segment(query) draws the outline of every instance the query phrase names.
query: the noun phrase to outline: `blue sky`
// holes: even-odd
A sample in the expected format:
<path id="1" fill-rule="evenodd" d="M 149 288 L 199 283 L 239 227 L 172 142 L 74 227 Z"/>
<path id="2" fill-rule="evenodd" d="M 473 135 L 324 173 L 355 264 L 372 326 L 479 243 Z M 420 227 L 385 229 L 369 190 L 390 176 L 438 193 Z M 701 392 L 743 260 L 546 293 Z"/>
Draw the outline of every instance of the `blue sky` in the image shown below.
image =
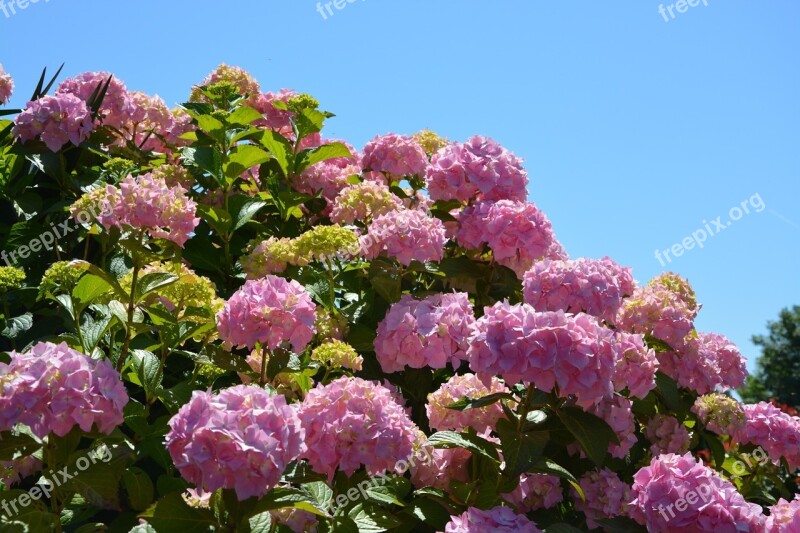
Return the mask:
<path id="1" fill-rule="evenodd" d="M 697 321 L 698 329 L 725 333 L 753 360 L 757 350 L 748 340 L 785 306 L 799 304 L 800 212 L 800 1 L 697 0 L 697 7 L 664 5 L 648 0 L 604 2 L 553 1 L 357 0 L 323 19 L 314 0 L 159 1 L 40 0 L 6 17 L 0 9 L 0 61 L 18 82 L 12 105 L 21 106 L 32 90 L 42 67 L 66 63 L 65 76 L 88 70 L 111 70 L 131 88 L 161 95 L 171 105 L 185 100 L 191 87 L 222 61 L 249 69 L 267 91 L 287 87 L 315 95 L 327 109 L 336 113 L 327 134 L 347 139 L 359 148 L 376 133 L 412 133 L 426 126 L 459 141 L 477 133 L 492 136 L 525 159 L 531 177 L 530 198 L 551 218 L 558 236 L 573 257 L 610 257 L 631 267 L 642 283 L 663 270 L 674 270 L 691 280 L 704 307 Z M 709 225 L 719 216 L 725 230 L 663 265 L 654 256 Z M 728 226 L 730 210 L 746 201 L 750 212 Z"/>

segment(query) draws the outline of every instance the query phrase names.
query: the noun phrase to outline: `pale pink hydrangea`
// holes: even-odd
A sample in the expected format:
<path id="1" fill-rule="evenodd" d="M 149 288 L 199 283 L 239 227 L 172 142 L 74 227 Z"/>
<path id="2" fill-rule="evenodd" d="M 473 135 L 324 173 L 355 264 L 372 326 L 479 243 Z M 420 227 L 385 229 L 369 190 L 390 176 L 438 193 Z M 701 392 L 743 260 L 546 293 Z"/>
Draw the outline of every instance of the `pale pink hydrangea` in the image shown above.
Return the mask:
<path id="1" fill-rule="evenodd" d="M 608 519 L 627 515 L 630 501 L 631 488 L 620 479 L 617 474 L 607 468 L 601 470 L 589 472 L 579 479 L 579 484 L 584 493 L 586 500 L 582 500 L 575 489 L 571 488 L 571 494 L 577 510 L 584 513 L 588 527 L 592 529 L 600 527 L 596 520 Z"/>
<path id="2" fill-rule="evenodd" d="M 358 221 L 368 224 L 376 217 L 404 207 L 400 199 L 390 191 L 389 187 L 383 183 L 370 180 L 361 183 L 348 186 L 341 191 L 335 201 L 330 216 L 331 221 L 338 224 L 353 224 Z"/>
<path id="3" fill-rule="evenodd" d="M 432 261 L 440 261 L 444 255 L 444 247 L 447 239 L 444 225 L 440 220 L 420 211 L 403 209 L 389 212 L 376 218 L 369 227 L 367 234 L 360 237 L 360 243 L 363 256 L 367 259 L 374 259 L 383 253 L 404 265 L 408 266 L 414 260 L 424 263 Z"/>
<path id="4" fill-rule="evenodd" d="M 693 390 L 700 394 L 705 394 L 720 390 L 724 391 L 742 386 L 747 376 L 746 361 L 735 345 L 723 335 L 708 333 L 700 333 L 687 339 L 677 352 L 662 352 L 658 354 L 661 370 L 676 380 L 680 386 Z"/>
<path id="5" fill-rule="evenodd" d="M 416 139 L 407 135 L 389 134 L 382 136 L 377 136 L 364 147 L 361 162 L 362 169 L 387 173 L 397 178 L 404 176 L 424 176 L 428 165 L 428 159 L 424 150 Z"/>
<path id="6" fill-rule="evenodd" d="M 406 366 L 413 368 L 444 368 L 449 362 L 456 368 L 465 357 L 469 339 L 475 323 L 472 306 L 466 293 L 454 293 L 452 294 L 436 294 L 419 301 L 410 295 L 403 295 L 400 301 L 393 304 L 377 328 L 377 336 L 374 342 L 377 359 L 384 372 L 398 372 L 404 370 Z"/>
<path id="7" fill-rule="evenodd" d="M 172 126 L 166 137 L 167 144 L 177 147 L 189 146 L 192 141 L 187 139 L 180 138 L 185 134 L 196 130 L 192 117 L 184 110 L 178 107 L 171 110 L 173 121 Z"/>
<path id="8" fill-rule="evenodd" d="M 0 482 L 9 487 L 20 482 L 26 478 L 44 469 L 44 465 L 40 459 L 32 455 L 27 455 L 8 461 L 0 461 Z"/>
<path id="9" fill-rule="evenodd" d="M 292 98 L 299 95 L 296 91 L 290 90 L 285 88 L 276 93 L 269 92 L 258 94 L 253 103 L 253 107 L 263 115 L 263 118 L 255 123 L 256 126 L 269 129 L 278 133 L 287 138 L 291 138 L 295 135 L 292 126 L 292 121 L 293 113 L 287 109 L 280 109 L 273 104 L 280 102 L 285 105 Z"/>
<path id="10" fill-rule="evenodd" d="M 466 248 L 479 249 L 486 243 L 491 250 L 495 261 L 500 264 L 509 268 L 521 277 L 538 261 L 544 259 L 565 259 L 564 252 L 554 235 L 550 221 L 534 204 L 508 200 L 503 200 L 493 203 L 481 202 L 464 209 L 459 218 L 460 228 L 456 236 L 457 241 Z"/>
<path id="11" fill-rule="evenodd" d="M 13 93 L 14 86 L 14 82 L 12 77 L 3 69 L 2 64 L 0 64 L 0 105 L 5 105 L 10 99 Z"/>
<path id="12" fill-rule="evenodd" d="M 131 141 L 140 149 L 144 151 L 152 151 L 165 152 L 167 147 L 164 141 L 173 138 L 172 130 L 176 127 L 175 116 L 159 96 L 152 96 L 137 91 L 130 93 L 130 97 L 135 107 L 128 120 L 119 128 L 123 136 L 121 144 L 125 141 Z"/>
<path id="13" fill-rule="evenodd" d="M 635 474 L 631 494 L 630 515 L 640 524 L 646 526 L 651 533 L 667 533 L 682 531 L 694 533 L 707 532 L 763 532 L 764 519 L 760 506 L 747 502 L 732 483 L 722 478 L 713 470 L 694 458 L 689 452 L 683 455 L 668 454 L 655 457 L 648 466 L 641 469 Z"/>
<path id="14" fill-rule="evenodd" d="M 471 452 L 463 448 L 457 447 L 448 449 L 423 448 L 428 454 L 428 461 L 417 461 L 410 467 L 411 481 L 414 486 L 419 489 L 427 487 L 432 487 L 446 491 L 450 490 L 452 480 L 467 484 L 470 475 L 468 465 L 469 460 L 472 456 Z"/>
<path id="15" fill-rule="evenodd" d="M 458 516 L 453 516 L 451 520 L 445 527 L 444 533 L 541 533 L 540 529 L 524 515 L 516 514 L 510 507 L 496 507 L 490 510 L 482 510 L 471 506 L 467 511 Z"/>
<path id="16" fill-rule="evenodd" d="M 37 437 L 42 438 L 51 433 L 60 436 L 66 435 L 76 426 L 86 432 L 94 430 L 108 435 L 123 422 L 123 410 L 129 398 L 117 372 L 110 361 L 93 359 L 68 347 L 66 343 L 56 344 L 40 342 L 24 353 L 12 352 L 10 364 L 0 363 L 0 431 L 9 431 L 17 424 L 26 424 Z"/>
<path id="17" fill-rule="evenodd" d="M 689 450 L 691 438 L 685 425 L 672 416 L 661 414 L 657 414 L 648 423 L 645 429 L 645 436 L 651 443 L 650 451 L 655 456 L 663 454 L 681 454 L 685 453 Z"/>
<path id="18" fill-rule="evenodd" d="M 505 500 L 514 505 L 519 513 L 526 513 L 542 509 L 548 509 L 554 507 L 559 503 L 563 501 L 563 491 L 561 486 L 560 479 L 554 476 L 543 474 L 523 474 L 519 484 L 513 491 L 503 496 Z"/>
<path id="19" fill-rule="evenodd" d="M 447 430 L 464 431 L 469 427 L 473 428 L 479 433 L 494 429 L 498 421 L 505 416 L 503 410 L 499 402 L 483 407 L 458 411 L 447 407 L 464 398 L 479 399 L 494 394 L 510 392 L 498 378 L 493 377 L 488 387 L 474 374 L 455 375 L 437 390 L 428 395 L 426 409 L 427 414 L 431 428 L 441 431 Z"/>
<path id="20" fill-rule="evenodd" d="M 224 390 L 216 395 L 202 391 L 195 391 L 190 399 L 169 422 L 170 430 L 166 437 L 166 445 L 175 466 L 185 479 L 207 492 L 212 492 L 220 488 L 233 489 L 240 500 L 264 495 L 277 484 L 288 465 L 304 452 L 304 434 L 295 408 L 287 404 L 284 395 L 271 395 L 262 388 L 240 385 Z"/>
<path id="21" fill-rule="evenodd" d="M 315 471 L 326 474 L 331 481 L 337 469 L 350 476 L 363 465 L 369 475 L 376 475 L 394 469 L 399 460 L 407 460 L 414 452 L 419 430 L 410 419 L 404 408 L 396 401 L 392 391 L 381 385 L 358 378 L 341 377 L 327 385 L 319 384 L 307 394 L 299 409 L 299 416 L 306 435 L 307 452 L 303 455 Z"/>
<path id="22" fill-rule="evenodd" d="M 730 397 L 718 392 L 698 397 L 692 408 L 692 412 L 696 414 L 701 423 L 709 430 L 721 435 L 734 435 L 745 428 L 746 420 L 745 412 L 742 404 Z"/>
<path id="23" fill-rule="evenodd" d="M 800 418 L 785 413 L 770 403 L 762 402 L 756 404 L 747 404 L 743 406 L 746 420 L 744 427 L 735 432 L 732 436 L 734 440 L 742 444 L 749 443 L 762 447 L 773 461 L 777 462 L 780 457 L 784 457 L 792 470 L 800 468 Z"/>
<path id="24" fill-rule="evenodd" d="M 589 412 L 603 419 L 615 431 L 620 444 L 610 443 L 608 452 L 615 458 L 624 458 L 637 441 L 636 434 L 636 424 L 632 410 L 632 403 L 629 399 L 615 394 L 613 397 L 605 399 L 591 408 Z"/>
<path id="25" fill-rule="evenodd" d="M 647 347 L 642 336 L 637 334 L 633 334 L 617 331 L 614 336 L 617 347 L 617 355 L 616 366 L 613 380 L 615 390 L 620 392 L 627 388 L 631 396 L 643 399 L 656 387 L 655 378 L 659 365 L 655 351 Z"/>
<path id="26" fill-rule="evenodd" d="M 250 101 L 254 101 L 260 93 L 260 88 L 259 84 L 250 73 L 239 67 L 220 64 L 217 68 L 212 71 L 200 84 L 193 89 L 191 99 L 193 101 L 201 101 L 206 99 L 197 88 L 223 82 L 228 82 L 235 86 L 241 95 L 247 95 Z"/>
<path id="27" fill-rule="evenodd" d="M 525 301 L 540 311 L 556 311 L 561 310 L 574 313 L 583 312 L 612 323 L 625 297 L 633 294 L 635 284 L 630 268 L 624 267 L 607 258 L 596 260 L 582 258 L 575 260 L 545 260 L 537 262 L 523 276 L 523 290 Z"/>
<path id="28" fill-rule="evenodd" d="M 219 335 L 226 345 L 253 348 L 258 343 L 272 351 L 288 342 L 296 353 L 302 352 L 311 340 L 315 332 L 316 306 L 307 292 L 297 281 L 270 275 L 262 279 L 246 281 L 244 285 L 231 296 L 217 316 Z"/>
<path id="29" fill-rule="evenodd" d="M 73 95 L 88 105 L 90 98 L 99 86 L 105 87 L 110 77 L 111 81 L 99 110 L 99 114 L 103 125 L 118 128 L 124 124 L 135 110 L 135 105 L 123 82 L 107 72 L 86 72 L 72 78 L 67 79 L 60 83 L 55 93 L 56 96 L 63 95 Z"/>
<path id="30" fill-rule="evenodd" d="M 346 158 L 337 158 L 318 163 L 307 169 L 293 181 L 293 186 L 297 191 L 306 194 L 313 195 L 320 193 L 321 197 L 328 203 L 326 213 L 330 213 L 337 197 L 350 184 L 348 179 L 361 173 L 361 168 Z"/>
<path id="31" fill-rule="evenodd" d="M 116 187 L 107 184 L 105 201 L 110 208 L 100 215 L 99 222 L 107 228 L 114 227 L 129 227 L 145 230 L 151 237 L 169 240 L 182 247 L 190 237 L 200 220 L 196 215 L 196 203 L 188 197 L 186 190 L 178 186 L 168 186 L 163 178 L 156 178 L 149 173 L 136 177 L 128 176 Z"/>
<path id="32" fill-rule="evenodd" d="M 31 141 L 38 136 L 52 152 L 56 152 L 68 143 L 78 146 L 87 138 L 94 128 L 90 112 L 85 103 L 76 96 L 69 94 L 59 94 L 55 96 L 45 96 L 37 100 L 29 102 L 26 107 L 14 120 L 13 135 L 23 142 Z"/>
<path id="33" fill-rule="evenodd" d="M 613 394 L 612 381 L 616 357 L 616 350 L 612 331 L 600 326 L 594 317 L 585 314 L 569 315 L 560 311 L 539 313 L 529 304 L 511 305 L 507 302 L 500 302 L 485 309 L 485 314 L 476 323 L 477 328 L 470 340 L 468 355 L 470 366 L 483 380 L 498 374 L 508 383 L 531 382 L 540 390 L 551 391 L 557 382 L 561 396 L 575 395 L 577 404 L 587 408 Z"/>
<path id="34" fill-rule="evenodd" d="M 766 520 L 765 529 L 765 533 L 800 533 L 800 495 L 797 495 L 793 501 L 787 501 L 782 498 L 774 505 L 769 508 L 770 514 Z"/>

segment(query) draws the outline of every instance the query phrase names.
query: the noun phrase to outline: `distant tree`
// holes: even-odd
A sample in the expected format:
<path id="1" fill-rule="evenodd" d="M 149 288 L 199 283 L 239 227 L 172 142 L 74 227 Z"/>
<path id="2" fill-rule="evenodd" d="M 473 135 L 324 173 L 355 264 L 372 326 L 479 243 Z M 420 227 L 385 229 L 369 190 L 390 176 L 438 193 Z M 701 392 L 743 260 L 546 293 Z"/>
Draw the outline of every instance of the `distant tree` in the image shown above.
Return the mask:
<path id="1" fill-rule="evenodd" d="M 779 403 L 796 407 L 800 406 L 800 305 L 781 310 L 778 321 L 768 321 L 769 334 L 765 336 L 757 335 L 752 338 L 753 342 L 762 348 L 762 353 L 757 362 L 757 369 L 753 376 L 749 377 L 745 385 L 740 392 L 744 401 L 751 402 L 774 399 Z"/>

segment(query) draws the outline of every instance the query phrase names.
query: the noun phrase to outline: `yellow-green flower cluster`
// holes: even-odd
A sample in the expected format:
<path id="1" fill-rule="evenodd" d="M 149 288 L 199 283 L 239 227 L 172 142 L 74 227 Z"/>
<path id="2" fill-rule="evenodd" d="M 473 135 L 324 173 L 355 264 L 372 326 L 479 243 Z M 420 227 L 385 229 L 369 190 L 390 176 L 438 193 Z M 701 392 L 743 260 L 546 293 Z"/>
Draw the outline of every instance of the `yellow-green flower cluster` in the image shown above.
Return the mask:
<path id="1" fill-rule="evenodd" d="M 413 138 L 418 142 L 429 157 L 430 157 L 441 149 L 449 144 L 449 141 L 445 138 L 441 137 L 430 129 L 425 129 L 413 135 Z"/>
<path id="2" fill-rule="evenodd" d="M 153 170 L 151 174 L 155 178 L 160 178 L 164 179 L 168 186 L 173 187 L 178 185 L 188 190 L 193 186 L 193 178 L 187 169 L 180 165 L 168 164 L 164 164 Z"/>
<path id="3" fill-rule="evenodd" d="M 323 306 L 318 306 L 316 310 L 316 317 L 315 324 L 316 338 L 318 341 L 341 340 L 348 334 L 348 324 L 347 320 L 344 316 L 329 312 Z"/>
<path id="4" fill-rule="evenodd" d="M 696 294 L 688 281 L 676 274 L 672 273 L 664 273 L 652 279 L 648 284 L 656 288 L 663 288 L 678 295 L 678 296 L 686 305 L 690 311 L 696 313 L 699 309 L 696 298 Z"/>
<path id="5" fill-rule="evenodd" d="M 310 95 L 305 93 L 303 93 L 292 97 L 287 100 L 287 106 L 290 111 L 299 112 L 304 109 L 317 109 L 319 106 L 319 101 Z"/>
<path id="6" fill-rule="evenodd" d="M 346 343 L 337 340 L 323 344 L 312 351 L 311 358 L 328 366 L 339 368 L 347 368 L 356 371 L 362 370 L 363 359 L 356 351 L 353 347 Z"/>
<path id="7" fill-rule="evenodd" d="M 39 289 L 39 299 L 43 298 L 48 294 L 56 295 L 61 294 L 70 294 L 77 284 L 85 272 L 85 270 L 74 265 L 67 261 L 59 261 L 51 265 L 44 273 Z"/>
<path id="8" fill-rule="evenodd" d="M 131 160 L 123 158 L 112 158 L 105 162 L 103 166 L 111 174 L 119 178 L 126 176 L 137 167 Z"/>
<path id="9" fill-rule="evenodd" d="M 2 294 L 21 287 L 26 277 L 25 272 L 21 269 L 14 267 L 0 267 L 0 294 Z"/>
<path id="10" fill-rule="evenodd" d="M 225 302 L 217 297 L 215 284 L 206 277 L 198 275 L 183 264 L 170 264 L 155 262 L 142 269 L 139 275 L 139 279 L 148 274 L 157 273 L 169 273 L 180 277 L 177 281 L 159 288 L 148 296 L 152 303 L 159 302 L 172 313 L 179 317 L 183 317 L 188 308 L 200 308 L 209 309 L 215 314 L 223 308 Z M 132 279 L 132 272 L 120 279 L 120 284 L 124 290 L 130 291 Z"/>
<path id="11" fill-rule="evenodd" d="M 105 188 L 99 188 L 86 193 L 69 207 L 71 217 L 75 220 L 82 224 L 90 222 L 93 224 L 98 224 L 98 216 L 102 214 L 108 207 L 107 197 Z"/>

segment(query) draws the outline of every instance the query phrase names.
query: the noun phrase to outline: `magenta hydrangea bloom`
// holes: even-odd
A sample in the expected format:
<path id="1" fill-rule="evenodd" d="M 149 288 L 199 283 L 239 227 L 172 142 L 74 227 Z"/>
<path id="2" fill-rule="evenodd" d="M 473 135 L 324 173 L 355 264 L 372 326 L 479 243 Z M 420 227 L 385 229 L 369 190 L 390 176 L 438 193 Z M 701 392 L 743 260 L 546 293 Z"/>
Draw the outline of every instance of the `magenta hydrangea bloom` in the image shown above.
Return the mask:
<path id="1" fill-rule="evenodd" d="M 618 331 L 614 334 L 617 347 L 617 355 L 616 366 L 613 380 L 615 390 L 620 392 L 627 388 L 630 395 L 644 399 L 651 390 L 655 389 L 656 385 L 655 378 L 659 365 L 657 357 L 654 351 L 646 346 L 642 336 Z"/>
<path id="2" fill-rule="evenodd" d="M 300 456 L 304 449 L 304 433 L 295 408 L 287 404 L 284 395 L 274 395 L 257 387 L 240 385 L 224 390 L 216 395 L 202 391 L 195 391 L 190 399 L 169 422 L 170 430 L 166 437 L 166 445 L 177 469 L 185 479 L 205 491 L 212 492 L 220 488 L 233 489 L 240 500 L 264 495 L 277 484 L 288 465 Z"/>
<path id="3" fill-rule="evenodd" d="M 123 422 L 123 410 L 129 399 L 118 373 L 109 361 L 93 359 L 68 347 L 66 343 L 56 344 L 41 341 L 25 353 L 12 352 L 10 364 L 0 363 L 0 431 L 10 430 L 17 424 L 26 424 L 36 436 L 43 438 L 51 433 L 60 436 L 66 435 L 76 426 L 86 433 L 94 429 L 107 435 Z"/>
<path id="4" fill-rule="evenodd" d="M 651 443 L 650 451 L 655 456 L 663 454 L 681 454 L 685 453 L 689 450 L 691 438 L 686 427 L 673 416 L 662 414 L 656 414 L 648 423 L 645 429 L 645 436 Z"/>
<path id="5" fill-rule="evenodd" d="M 384 372 L 398 372 L 404 370 L 406 366 L 413 368 L 443 368 L 450 362 L 457 368 L 460 361 L 466 358 L 467 342 L 475 322 L 472 306 L 466 293 L 455 293 L 451 294 L 437 294 L 419 301 L 410 295 L 403 295 L 400 301 L 392 305 L 387 314 L 377 328 L 377 336 L 374 342 L 377 359 Z"/>
<path id="6" fill-rule="evenodd" d="M 188 197 L 186 190 L 179 186 L 168 186 L 164 178 L 157 178 L 149 173 L 137 177 L 129 176 L 120 182 L 119 187 L 107 185 L 105 201 L 109 207 L 97 218 L 105 228 L 126 226 L 146 230 L 151 237 L 169 240 L 182 247 L 191 236 L 200 219 L 196 217 L 196 203 Z"/>
<path id="7" fill-rule="evenodd" d="M 519 484 L 515 490 L 503 496 L 507 501 L 515 506 L 518 512 L 526 513 L 542 509 L 548 509 L 554 507 L 563 500 L 563 491 L 561 486 L 560 479 L 554 476 L 543 474 L 523 474 Z"/>
<path id="8" fill-rule="evenodd" d="M 658 354 L 661 369 L 676 380 L 680 386 L 693 390 L 701 394 L 707 394 L 717 390 L 723 391 L 743 385 L 748 374 L 745 359 L 734 344 L 723 335 L 700 332 L 697 336 L 689 337 L 677 352 L 662 352 Z"/>
<path id="9" fill-rule="evenodd" d="M 296 353 L 302 352 L 311 340 L 315 332 L 316 306 L 304 288 L 295 280 L 288 281 L 278 276 L 270 275 L 262 279 L 247 281 L 225 304 L 224 309 L 217 314 L 219 336 L 229 346 L 246 347 L 252 350 L 258 342 L 272 351 L 288 342 Z"/>
<path id="10" fill-rule="evenodd" d="M 516 514 L 510 507 L 496 507 L 490 510 L 483 510 L 471 507 L 461 515 L 452 517 L 451 521 L 445 526 L 445 533 L 541 533 L 540 529 L 524 515 Z"/>
<path id="11" fill-rule="evenodd" d="M 488 387 L 474 374 L 455 375 L 437 390 L 429 394 L 427 400 L 426 410 L 431 428 L 441 431 L 447 430 L 464 431 L 469 427 L 473 428 L 479 433 L 494 429 L 498 421 L 505 416 L 502 407 L 498 402 L 487 406 L 459 411 L 447 407 L 464 398 L 478 399 L 494 394 L 509 392 L 508 388 L 496 377 L 492 377 Z"/>
<path id="12" fill-rule="evenodd" d="M 409 176 L 424 176 L 428 165 L 427 155 L 417 140 L 407 135 L 389 134 L 382 136 L 377 136 L 364 147 L 360 165 L 366 170 L 376 171 L 390 174 L 396 177 Z"/>
<path id="13" fill-rule="evenodd" d="M 624 458 L 637 441 L 635 433 L 636 429 L 636 424 L 632 410 L 632 402 L 628 399 L 619 395 L 615 395 L 605 399 L 591 408 L 589 412 L 605 420 L 618 436 L 619 444 L 613 443 L 609 444 L 609 453 L 616 458 Z"/>
<path id="14" fill-rule="evenodd" d="M 111 80 L 99 111 L 103 125 L 119 128 L 125 123 L 135 110 L 136 106 L 124 84 L 110 73 L 106 72 L 87 72 L 65 80 L 58 86 L 55 95 L 74 95 L 86 104 L 100 84 L 104 88 L 110 77 Z"/>
<path id="15" fill-rule="evenodd" d="M 37 100 L 29 102 L 26 107 L 14 120 L 13 135 L 21 141 L 25 142 L 35 139 L 38 135 L 49 149 L 55 153 L 68 143 L 78 146 L 87 138 L 94 128 L 89 110 L 84 102 L 74 95 L 68 94 L 58 94 L 54 96 L 45 96 Z"/>
<path id="16" fill-rule="evenodd" d="M 458 448 L 445 449 L 423 448 L 428 454 L 428 460 L 415 462 L 410 469 L 412 485 L 419 489 L 427 487 L 431 487 L 449 491 L 452 481 L 467 483 L 469 479 L 468 462 L 472 455 L 469 450 Z"/>
<path id="17" fill-rule="evenodd" d="M 684 531 L 693 533 L 706 532 L 729 532 L 763 531 L 764 518 L 760 506 L 748 503 L 730 482 L 722 478 L 713 470 L 694 458 L 689 452 L 684 455 L 667 454 L 655 457 L 648 466 L 641 469 L 634 475 L 630 516 L 653 533 L 665 533 Z"/>
<path id="18" fill-rule="evenodd" d="M 460 227 L 455 239 L 465 248 L 480 249 L 484 243 L 489 246 L 497 263 L 509 268 L 521 277 L 540 259 L 565 259 L 564 252 L 554 235 L 550 221 L 534 204 L 516 201 L 503 200 L 495 203 L 481 202 L 464 209 L 459 218 Z"/>
<path id="19" fill-rule="evenodd" d="M 592 529 L 600 527 L 595 520 L 607 519 L 622 516 L 627 516 L 630 498 L 631 488 L 620 479 L 617 474 L 607 468 L 601 470 L 589 472 L 579 479 L 579 484 L 584 493 L 586 500 L 582 500 L 575 489 L 571 489 L 571 494 L 577 510 L 584 513 L 587 521 L 587 526 Z"/>
<path id="20" fill-rule="evenodd" d="M 782 498 L 773 506 L 769 508 L 770 512 L 770 516 L 766 519 L 765 529 L 765 533 L 796 533 L 800 532 L 800 495 L 797 495 L 791 503 Z"/>
<path id="21" fill-rule="evenodd" d="M 583 312 L 597 317 L 612 324 L 625 296 L 633 294 L 635 284 L 630 268 L 623 267 L 606 257 L 600 260 L 585 259 L 569 260 L 545 260 L 537 262 L 523 277 L 523 290 L 525 301 L 540 311 L 556 311 L 561 310 L 574 313 Z"/>
<path id="22" fill-rule="evenodd" d="M 13 93 L 14 85 L 13 79 L 3 68 L 1 63 L 0 66 L 0 105 L 5 105 L 10 99 Z"/>
<path id="23" fill-rule="evenodd" d="M 743 406 L 746 421 L 743 428 L 738 429 L 731 436 L 740 443 L 750 443 L 762 447 L 773 461 L 777 462 L 780 457 L 784 457 L 792 470 L 800 468 L 800 418 L 789 415 L 768 402 L 761 402 L 757 404 L 747 404 Z"/>
<path id="24" fill-rule="evenodd" d="M 476 322 L 476 331 L 471 338 L 468 353 L 470 367 L 484 380 L 493 375 L 500 375 L 507 383 L 530 382 L 543 391 L 551 391 L 557 382 L 561 396 L 575 395 L 577 404 L 587 408 L 613 394 L 612 381 L 616 358 L 616 346 L 613 340 L 613 332 L 600 326 L 594 317 L 585 314 L 569 315 L 560 311 L 539 313 L 529 304 L 511 305 L 507 302 L 500 302 L 485 309 L 485 314 Z"/>
<path id="25" fill-rule="evenodd" d="M 440 261 L 444 255 L 444 247 L 447 240 L 445 228 L 442 222 L 437 218 L 432 217 L 421 211 L 404 209 L 389 212 L 376 218 L 369 227 L 367 234 L 360 237 L 361 253 L 368 259 L 373 259 L 384 253 L 388 256 L 407 266 L 414 260 L 424 263 L 431 261 Z"/>
<path id="26" fill-rule="evenodd" d="M 326 385 L 318 385 L 308 393 L 299 408 L 299 416 L 306 435 L 307 451 L 303 456 L 317 472 L 326 474 L 331 481 L 337 469 L 350 476 L 363 465 L 369 475 L 375 475 L 394 470 L 399 461 L 408 459 L 414 452 L 419 430 L 410 419 L 404 408 L 397 402 L 392 391 L 382 385 L 357 378 L 342 377 Z"/>

